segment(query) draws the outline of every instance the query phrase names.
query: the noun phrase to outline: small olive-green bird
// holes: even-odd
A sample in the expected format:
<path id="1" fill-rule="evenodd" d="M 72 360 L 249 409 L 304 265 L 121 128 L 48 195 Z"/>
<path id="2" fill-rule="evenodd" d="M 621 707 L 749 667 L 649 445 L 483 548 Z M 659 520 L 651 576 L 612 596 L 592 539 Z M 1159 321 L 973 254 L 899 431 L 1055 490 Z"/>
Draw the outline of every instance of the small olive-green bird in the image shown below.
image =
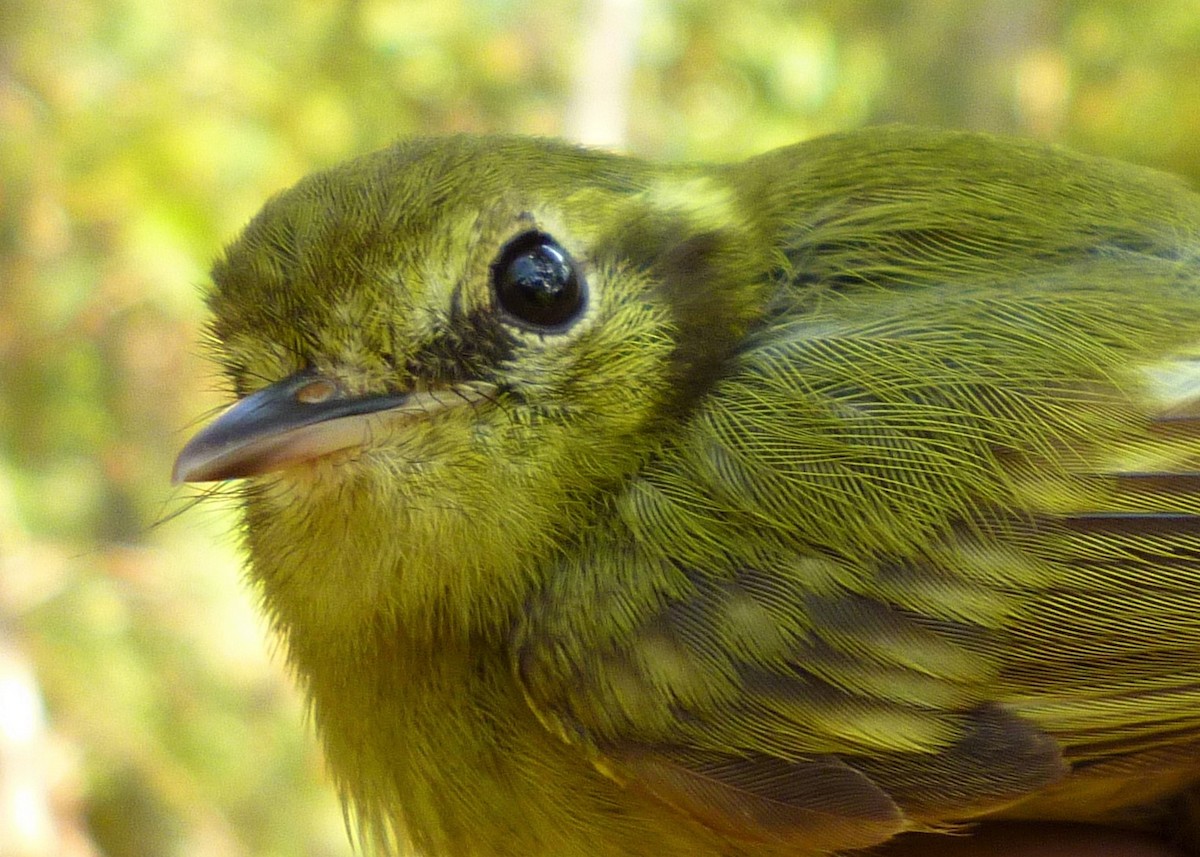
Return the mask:
<path id="1" fill-rule="evenodd" d="M 333 774 L 365 844 L 428 857 L 792 857 L 866 849 L 906 831 L 959 830 L 983 817 L 1070 819 L 1183 831 L 1200 769 L 1200 197 L 1171 177 L 1030 142 L 887 127 L 821 139 L 730 165 L 659 165 L 544 140 L 482 136 L 408 141 L 311 176 L 271 201 L 214 267 L 211 342 L 238 399 L 179 454 L 177 481 L 240 480 L 251 576 L 308 695 Z"/>

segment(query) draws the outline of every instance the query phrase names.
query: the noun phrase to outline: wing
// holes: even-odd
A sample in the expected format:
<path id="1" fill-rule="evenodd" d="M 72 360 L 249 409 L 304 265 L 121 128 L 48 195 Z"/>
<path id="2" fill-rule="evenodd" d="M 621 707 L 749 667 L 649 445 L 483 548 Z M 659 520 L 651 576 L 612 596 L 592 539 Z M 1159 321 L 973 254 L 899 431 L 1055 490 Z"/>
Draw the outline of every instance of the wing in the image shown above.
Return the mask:
<path id="1" fill-rule="evenodd" d="M 1053 247 L 1004 249 L 985 210 L 949 223 L 932 195 L 912 220 L 935 228 L 883 230 L 854 202 L 792 232 L 778 299 L 733 366 L 699 404 L 687 427 L 623 494 L 605 531 L 588 534 L 558 569 L 516 640 L 516 671 L 542 721 L 590 754 L 604 771 L 741 842 L 834 849 L 868 846 L 905 829 L 937 826 L 1001 808 L 1095 767 L 1128 777 L 1132 759 L 1163 759 L 1170 748 L 1200 743 L 1200 282 L 1194 234 L 1163 226 L 1160 235 L 1071 236 Z M 1200 772 L 1190 757 L 1174 786 Z"/>

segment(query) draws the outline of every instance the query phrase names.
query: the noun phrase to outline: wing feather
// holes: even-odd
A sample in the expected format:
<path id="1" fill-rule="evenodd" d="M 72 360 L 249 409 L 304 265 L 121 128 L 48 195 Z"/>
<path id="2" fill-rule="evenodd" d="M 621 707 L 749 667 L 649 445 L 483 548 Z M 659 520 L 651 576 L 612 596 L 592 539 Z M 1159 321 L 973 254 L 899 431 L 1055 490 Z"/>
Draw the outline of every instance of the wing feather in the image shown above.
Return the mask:
<path id="1" fill-rule="evenodd" d="M 1006 174 L 946 215 L 949 190 L 887 187 L 868 197 L 835 196 L 812 206 L 783 242 L 780 290 L 761 324 L 676 437 L 619 498 L 607 529 L 583 535 L 578 550 L 563 558 L 515 642 L 518 673 L 534 709 L 560 734 L 586 748 L 605 771 L 733 837 L 851 848 L 880 841 L 900 829 L 942 824 L 996 810 L 1052 788 L 1068 812 L 1103 812 L 1102 802 L 1071 801 L 1071 784 L 1089 770 L 1120 777 L 1173 746 L 1200 744 L 1200 300 L 1195 225 L 1141 228 L 1153 215 L 1096 234 L 1085 212 L 1063 209 L 1061 233 L 1018 228 L 1038 189 Z M 1196 754 L 1182 754 L 1167 773 L 1172 788 L 1200 773 Z M 1122 802 L 1139 797 L 1119 785 L 1087 793 Z M 1110 198 L 1098 192 L 1085 204 L 1108 207 Z"/>

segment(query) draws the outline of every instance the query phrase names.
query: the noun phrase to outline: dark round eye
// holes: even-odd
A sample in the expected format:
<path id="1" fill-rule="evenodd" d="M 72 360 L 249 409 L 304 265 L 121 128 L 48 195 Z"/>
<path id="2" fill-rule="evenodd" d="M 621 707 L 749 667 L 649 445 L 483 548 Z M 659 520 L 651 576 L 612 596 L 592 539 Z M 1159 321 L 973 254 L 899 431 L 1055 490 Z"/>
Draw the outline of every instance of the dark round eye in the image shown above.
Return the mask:
<path id="1" fill-rule="evenodd" d="M 527 232 L 515 238 L 504 247 L 490 270 L 498 304 L 509 314 L 519 321 L 537 327 L 559 327 L 575 319 L 581 314 L 585 301 L 585 289 L 575 263 L 563 248 L 552 237 L 540 232 Z"/>

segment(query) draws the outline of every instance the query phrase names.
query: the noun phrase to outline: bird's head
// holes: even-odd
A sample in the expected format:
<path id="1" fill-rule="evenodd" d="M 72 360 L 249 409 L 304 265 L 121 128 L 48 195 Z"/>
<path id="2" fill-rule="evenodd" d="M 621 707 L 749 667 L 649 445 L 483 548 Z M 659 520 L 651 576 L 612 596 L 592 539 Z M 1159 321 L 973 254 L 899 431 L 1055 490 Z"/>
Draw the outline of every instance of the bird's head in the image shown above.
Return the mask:
<path id="1" fill-rule="evenodd" d="M 547 557 L 579 536 L 596 517 L 606 490 L 630 477 L 702 396 L 758 310 L 764 240 L 739 216 L 736 190 L 698 168 L 662 168 L 542 140 L 462 137 L 404 143 L 307 178 L 269 203 L 216 265 L 209 300 L 215 353 L 239 400 L 187 444 L 176 465 L 176 481 L 243 480 L 252 566 L 272 614 L 286 627 L 317 627 L 339 637 L 380 620 L 484 631 L 521 606 Z"/>

